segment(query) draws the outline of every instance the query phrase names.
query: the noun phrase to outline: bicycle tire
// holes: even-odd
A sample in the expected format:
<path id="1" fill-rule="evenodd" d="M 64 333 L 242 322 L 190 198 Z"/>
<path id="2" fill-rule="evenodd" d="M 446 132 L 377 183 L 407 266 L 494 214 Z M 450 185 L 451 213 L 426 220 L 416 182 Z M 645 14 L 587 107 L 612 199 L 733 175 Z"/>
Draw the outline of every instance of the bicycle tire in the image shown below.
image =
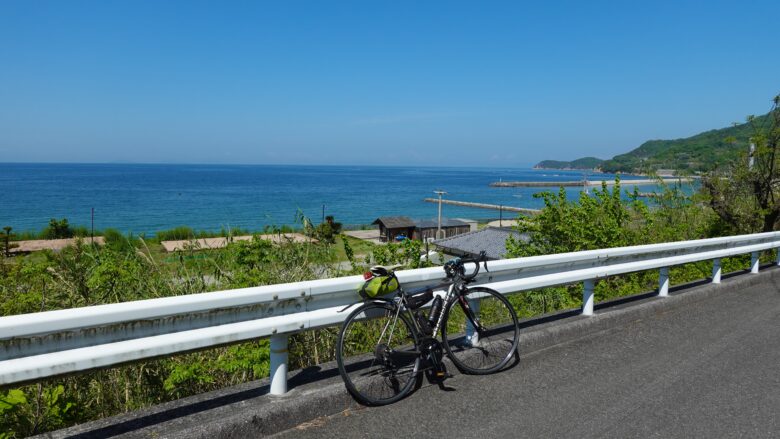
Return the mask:
<path id="1" fill-rule="evenodd" d="M 378 302 L 371 302 L 360 306 L 349 315 L 342 326 L 336 348 L 336 357 L 339 370 L 348 391 L 357 401 L 365 405 L 376 406 L 391 404 L 401 399 L 411 392 L 419 378 L 421 356 L 409 352 L 416 352 L 418 348 L 418 335 L 405 313 L 398 311 L 398 306 L 392 303 Z"/>
<path id="2" fill-rule="evenodd" d="M 507 299 L 497 291 L 483 287 L 474 287 L 467 290 L 462 296 L 453 297 L 447 305 L 442 323 L 442 337 L 444 346 L 448 355 L 455 365 L 464 373 L 477 375 L 494 373 L 504 367 L 516 352 L 519 340 L 519 329 L 515 310 Z M 479 309 L 478 320 L 484 330 L 479 334 L 470 329 L 471 325 L 467 318 L 465 309 L 460 302 L 460 297 L 467 300 L 473 310 Z"/>

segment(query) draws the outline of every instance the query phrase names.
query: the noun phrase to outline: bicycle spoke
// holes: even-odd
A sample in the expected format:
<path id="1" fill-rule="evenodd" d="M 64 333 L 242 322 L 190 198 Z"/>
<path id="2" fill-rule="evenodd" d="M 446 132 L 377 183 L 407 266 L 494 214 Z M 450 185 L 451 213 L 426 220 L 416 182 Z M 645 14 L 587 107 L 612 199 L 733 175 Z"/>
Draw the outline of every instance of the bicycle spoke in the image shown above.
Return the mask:
<path id="1" fill-rule="evenodd" d="M 498 293 L 485 288 L 473 288 L 468 291 L 464 297 L 469 303 L 468 309 L 457 300 L 451 302 L 443 335 L 445 339 L 445 347 L 454 363 L 463 371 L 469 373 L 489 373 L 497 371 L 507 363 L 515 349 L 519 335 L 514 311 L 505 299 Z M 475 329 L 467 315 L 468 312 L 474 312 L 480 330 Z"/>
<path id="2" fill-rule="evenodd" d="M 384 404 L 398 399 L 411 390 L 416 379 L 419 360 L 419 356 L 398 354 L 405 350 L 415 350 L 416 340 L 410 323 L 398 313 L 395 306 L 384 304 L 370 304 L 365 307 L 355 311 L 345 323 L 339 342 L 337 356 L 339 367 L 348 389 L 357 399 L 366 404 L 373 405 Z"/>

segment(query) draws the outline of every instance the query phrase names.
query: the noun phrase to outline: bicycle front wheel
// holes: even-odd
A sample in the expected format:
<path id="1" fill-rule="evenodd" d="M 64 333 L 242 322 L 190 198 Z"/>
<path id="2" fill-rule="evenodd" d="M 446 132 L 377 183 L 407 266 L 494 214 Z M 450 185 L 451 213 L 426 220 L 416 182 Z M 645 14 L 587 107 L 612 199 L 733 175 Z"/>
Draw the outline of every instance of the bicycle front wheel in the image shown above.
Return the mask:
<path id="1" fill-rule="evenodd" d="M 488 374 L 498 371 L 508 363 L 518 347 L 519 329 L 516 314 L 512 306 L 504 296 L 492 289 L 481 287 L 474 287 L 467 290 L 464 294 L 456 296 L 448 303 L 442 326 L 442 336 L 445 348 L 452 361 L 462 372 L 472 374 Z"/>
<path id="2" fill-rule="evenodd" d="M 417 334 L 407 316 L 393 303 L 371 302 L 363 305 L 351 313 L 342 326 L 336 349 L 338 367 L 347 389 L 354 398 L 363 404 L 373 406 L 389 404 L 398 401 L 412 390 L 418 378 L 420 356 L 417 350 L 418 341 Z"/>

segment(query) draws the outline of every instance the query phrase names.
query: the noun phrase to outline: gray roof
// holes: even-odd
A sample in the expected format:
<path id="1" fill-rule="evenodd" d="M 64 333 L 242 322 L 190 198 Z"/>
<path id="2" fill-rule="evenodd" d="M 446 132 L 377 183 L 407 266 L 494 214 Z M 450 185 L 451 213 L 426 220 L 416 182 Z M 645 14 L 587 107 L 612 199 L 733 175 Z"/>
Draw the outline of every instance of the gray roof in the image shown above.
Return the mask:
<path id="1" fill-rule="evenodd" d="M 510 228 L 504 228 L 488 227 L 484 229 L 455 236 L 431 242 L 445 252 L 454 255 L 477 256 L 482 250 L 486 251 L 487 257 L 492 260 L 503 259 L 506 254 L 506 242 L 508 237 L 511 236 L 527 241 L 529 237 Z"/>
<path id="2" fill-rule="evenodd" d="M 400 228 L 415 227 L 415 222 L 408 217 L 404 216 L 387 216 L 378 218 L 371 224 L 378 224 L 380 223 L 384 225 L 384 227 L 393 229 Z"/>

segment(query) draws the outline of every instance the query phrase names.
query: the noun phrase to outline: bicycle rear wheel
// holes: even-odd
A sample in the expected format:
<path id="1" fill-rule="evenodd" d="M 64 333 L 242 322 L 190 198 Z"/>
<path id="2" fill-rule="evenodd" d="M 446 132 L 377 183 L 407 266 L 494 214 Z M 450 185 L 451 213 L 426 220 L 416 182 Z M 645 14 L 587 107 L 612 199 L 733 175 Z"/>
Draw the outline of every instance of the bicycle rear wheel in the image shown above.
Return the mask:
<path id="1" fill-rule="evenodd" d="M 394 303 L 372 302 L 361 306 L 349 315 L 342 327 L 337 344 L 336 357 L 340 373 L 350 394 L 361 403 L 374 406 L 388 404 L 398 401 L 412 390 L 419 376 L 420 356 L 417 352 L 418 339 L 417 334 L 407 316 Z"/>
<path id="2" fill-rule="evenodd" d="M 445 348 L 452 361 L 462 372 L 472 374 L 488 374 L 498 371 L 508 363 L 518 347 L 519 330 L 515 311 L 507 299 L 495 290 L 482 287 L 474 287 L 467 290 L 463 295 L 454 297 L 448 304 L 442 326 L 442 336 Z M 469 317 L 470 313 L 477 322 L 476 328 Z"/>

